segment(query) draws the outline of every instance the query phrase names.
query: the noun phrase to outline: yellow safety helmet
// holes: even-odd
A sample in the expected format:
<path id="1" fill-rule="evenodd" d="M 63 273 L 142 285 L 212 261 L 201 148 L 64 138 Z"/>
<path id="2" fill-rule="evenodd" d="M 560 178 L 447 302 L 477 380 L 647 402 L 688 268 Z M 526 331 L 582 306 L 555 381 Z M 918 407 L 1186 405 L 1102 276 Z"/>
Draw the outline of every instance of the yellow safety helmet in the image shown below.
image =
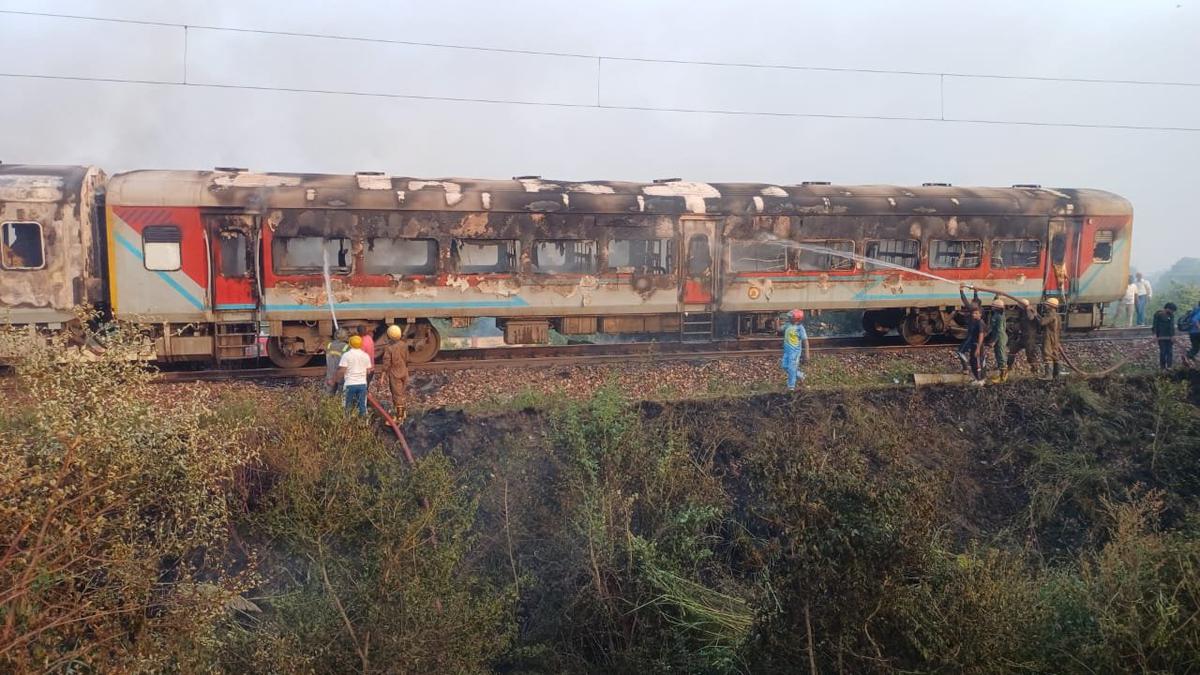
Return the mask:
<path id="1" fill-rule="evenodd" d="M 351 348 L 361 348 L 363 343 L 362 337 L 358 335 L 354 335 L 349 338 L 348 343 Z"/>
<path id="2" fill-rule="evenodd" d="M 387 328 L 387 335 L 389 339 L 396 340 L 400 340 L 403 336 L 403 329 L 398 326 L 393 324 Z"/>
<path id="3" fill-rule="evenodd" d="M 1048 297 L 1044 302 L 1051 307 L 1057 308 L 1060 304 L 1058 298 L 1054 297 Z"/>

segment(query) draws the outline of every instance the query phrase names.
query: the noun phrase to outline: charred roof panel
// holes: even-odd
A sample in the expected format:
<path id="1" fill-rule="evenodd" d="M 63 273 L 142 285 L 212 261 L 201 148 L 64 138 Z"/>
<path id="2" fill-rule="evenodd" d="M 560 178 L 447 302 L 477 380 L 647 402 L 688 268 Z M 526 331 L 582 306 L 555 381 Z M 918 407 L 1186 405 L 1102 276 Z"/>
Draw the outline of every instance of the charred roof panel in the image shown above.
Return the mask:
<path id="1" fill-rule="evenodd" d="M 1069 213 L 1076 215 L 1124 215 L 1132 212 L 1128 200 L 1101 190 L 991 187 L 926 187 L 704 183 L 685 181 L 642 183 L 603 181 L 570 182 L 528 178 L 513 180 L 489 180 L 458 178 L 373 177 L 369 187 L 363 187 L 361 177 L 353 175 L 282 174 L 217 171 L 137 171 L 114 175 L 109 184 L 109 203 L 118 205 L 223 207 L 250 210 L 304 208 L 551 213 L 725 215 L 760 213 L 768 215 L 951 215 L 965 213 L 980 215 L 1043 215 Z"/>

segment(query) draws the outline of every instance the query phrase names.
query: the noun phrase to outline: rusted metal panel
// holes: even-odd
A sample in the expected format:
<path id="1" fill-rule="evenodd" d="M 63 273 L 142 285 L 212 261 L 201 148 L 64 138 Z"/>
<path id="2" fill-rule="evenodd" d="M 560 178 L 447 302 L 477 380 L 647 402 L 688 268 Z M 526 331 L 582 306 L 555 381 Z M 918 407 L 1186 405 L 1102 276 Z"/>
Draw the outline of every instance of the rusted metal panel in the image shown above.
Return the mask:
<path id="1" fill-rule="evenodd" d="M 505 342 L 510 345 L 523 344 L 545 344 L 549 342 L 549 323 L 545 321 L 514 321 L 506 321 L 504 328 Z"/>
<path id="2" fill-rule="evenodd" d="M 561 320 L 560 332 L 565 335 L 582 335 L 591 334 L 597 332 L 597 318 L 593 316 L 588 316 L 584 317 L 566 317 Z"/>

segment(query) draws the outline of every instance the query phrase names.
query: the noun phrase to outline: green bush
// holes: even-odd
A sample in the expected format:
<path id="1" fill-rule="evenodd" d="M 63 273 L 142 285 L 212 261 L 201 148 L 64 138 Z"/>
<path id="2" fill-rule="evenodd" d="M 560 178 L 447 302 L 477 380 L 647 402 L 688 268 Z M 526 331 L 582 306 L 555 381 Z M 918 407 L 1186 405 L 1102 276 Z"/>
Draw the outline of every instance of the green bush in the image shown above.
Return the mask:
<path id="1" fill-rule="evenodd" d="M 143 346 L 137 333 L 119 325 L 105 338 L 109 348 L 98 356 L 71 351 L 62 337 L 43 345 L 10 331 L 1 338 L 21 344 L 12 397 L 6 399 L 0 431 L 0 669 L 10 671 L 149 671 L 196 668 L 210 658 L 215 626 L 248 583 L 244 563 L 227 555 L 230 492 L 237 471 L 253 459 L 253 448 L 242 442 L 238 426 L 216 425 L 201 390 L 176 390 L 169 402 L 160 402 L 149 372 L 136 358 Z"/>

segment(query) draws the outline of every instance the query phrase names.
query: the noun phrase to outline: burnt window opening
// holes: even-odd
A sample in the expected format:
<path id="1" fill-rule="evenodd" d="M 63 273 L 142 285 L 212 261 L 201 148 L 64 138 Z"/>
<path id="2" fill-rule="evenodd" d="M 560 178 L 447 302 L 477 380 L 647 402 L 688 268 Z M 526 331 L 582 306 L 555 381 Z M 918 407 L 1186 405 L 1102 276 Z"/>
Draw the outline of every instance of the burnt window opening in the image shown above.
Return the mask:
<path id="1" fill-rule="evenodd" d="M 991 267 L 998 269 L 1019 268 L 1036 268 L 1040 266 L 1041 252 L 1041 241 L 1036 239 L 1015 239 L 1013 240 L 993 240 L 991 248 Z"/>
<path id="2" fill-rule="evenodd" d="M 982 242 L 979 240 L 932 240 L 930 244 L 930 268 L 937 269 L 975 269 L 981 266 Z"/>
<path id="3" fill-rule="evenodd" d="M 854 242 L 850 240 L 817 240 L 799 242 L 794 257 L 794 268 L 800 271 L 844 271 L 853 270 L 855 261 L 850 257 L 838 255 L 838 251 L 853 255 L 855 247 Z M 821 249 L 827 249 L 827 251 L 809 249 L 804 246 L 809 246 Z"/>
<path id="4" fill-rule="evenodd" d="M 458 272 L 464 274 L 507 273 L 516 271 L 518 256 L 518 242 L 514 240 L 476 240 L 454 239 L 451 244 L 451 257 Z"/>
<path id="5" fill-rule="evenodd" d="M 5 222 L 0 229 L 0 266 L 9 270 L 31 270 L 40 269 L 45 266 L 44 249 L 41 224 L 37 222 Z"/>
<path id="6" fill-rule="evenodd" d="M 227 278 L 249 277 L 249 258 L 247 248 L 248 237 L 244 232 L 236 230 L 227 230 L 219 232 L 220 259 L 220 275 Z"/>
<path id="7" fill-rule="evenodd" d="M 178 271 L 181 267 L 181 247 L 182 237 L 179 227 L 172 225 L 151 225 L 145 227 L 142 233 L 143 255 L 144 268 L 151 271 Z"/>
<path id="8" fill-rule="evenodd" d="M 1093 262 L 1098 263 L 1104 263 L 1111 262 L 1113 249 L 1114 238 L 1114 231 L 1110 230 L 1101 230 L 1096 232 L 1094 241 L 1093 254 Z"/>
<path id="9" fill-rule="evenodd" d="M 780 242 L 743 241 L 731 240 L 729 244 L 730 248 L 730 269 L 734 272 L 782 272 L 787 271 L 787 260 L 788 248 L 787 244 Z"/>
<path id="10" fill-rule="evenodd" d="M 590 274 L 596 272 L 596 242 L 592 240 L 543 240 L 535 243 L 532 258 L 533 269 L 537 273 Z"/>
<path id="11" fill-rule="evenodd" d="M 866 257 L 882 262 L 914 269 L 919 268 L 920 254 L 919 256 L 920 245 L 918 240 L 889 240 L 872 241 L 867 243 L 865 253 Z M 866 268 L 872 270 L 887 269 L 887 265 L 879 265 L 868 262 Z"/>
<path id="12" fill-rule="evenodd" d="M 330 274 L 349 274 L 352 257 L 351 252 L 351 240 L 346 238 L 300 237 L 275 237 L 272 241 L 272 261 L 274 272 L 284 274 L 306 274 L 323 273 L 327 258 Z"/>
<path id="13" fill-rule="evenodd" d="M 620 273 L 629 273 L 643 275 L 665 275 L 673 272 L 673 249 L 674 239 L 611 239 L 608 244 L 607 253 L 607 270 Z"/>
<path id="14" fill-rule="evenodd" d="M 431 238 L 398 239 L 390 238 L 373 238 L 367 240 L 363 260 L 364 272 L 368 274 L 413 275 L 431 275 L 436 273 L 438 257 L 438 242 Z"/>
<path id="15" fill-rule="evenodd" d="M 712 265 L 712 259 L 708 236 L 704 234 L 693 234 L 688 241 L 688 275 L 694 277 L 700 277 L 710 273 Z"/>

